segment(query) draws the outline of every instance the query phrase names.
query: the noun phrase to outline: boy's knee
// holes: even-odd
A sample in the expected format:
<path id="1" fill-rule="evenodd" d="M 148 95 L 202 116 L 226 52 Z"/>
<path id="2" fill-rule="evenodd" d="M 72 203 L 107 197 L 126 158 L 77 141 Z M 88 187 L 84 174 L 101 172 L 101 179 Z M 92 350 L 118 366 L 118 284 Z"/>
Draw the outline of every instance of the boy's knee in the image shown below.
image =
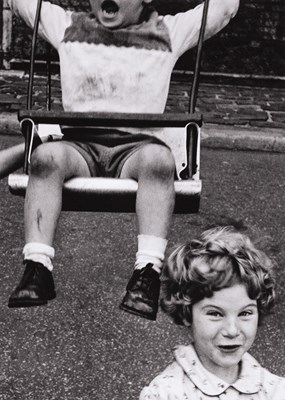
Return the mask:
<path id="1" fill-rule="evenodd" d="M 58 153 L 54 152 L 52 148 L 48 145 L 43 144 L 35 149 L 32 155 L 31 160 L 30 170 L 31 174 L 38 175 L 48 175 L 60 169 L 60 158 Z"/>
<path id="2" fill-rule="evenodd" d="M 168 147 L 161 145 L 149 145 L 151 146 L 146 146 L 142 155 L 143 161 L 143 166 L 146 171 L 162 178 L 173 177 L 175 170 L 175 161 L 173 155 L 171 151 Z"/>

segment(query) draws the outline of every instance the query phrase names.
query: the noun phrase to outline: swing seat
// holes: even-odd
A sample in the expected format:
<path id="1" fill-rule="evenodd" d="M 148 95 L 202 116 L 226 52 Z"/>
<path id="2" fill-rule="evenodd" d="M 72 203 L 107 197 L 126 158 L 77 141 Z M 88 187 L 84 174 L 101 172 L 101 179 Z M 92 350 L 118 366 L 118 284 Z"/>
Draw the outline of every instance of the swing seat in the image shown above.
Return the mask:
<path id="1" fill-rule="evenodd" d="M 175 193 L 176 191 L 175 213 L 198 213 L 202 183 L 200 179 L 200 130 L 202 123 L 202 116 L 195 113 L 195 106 L 197 97 L 199 77 L 201 62 L 202 47 L 206 25 L 209 0 L 205 0 L 197 48 L 197 53 L 192 86 L 189 98 L 189 114 L 132 114 L 56 112 L 50 110 L 51 102 L 51 77 L 50 58 L 47 59 L 47 111 L 38 111 L 32 110 L 33 81 L 37 36 L 41 10 L 42 0 L 38 0 L 37 8 L 31 46 L 31 56 L 27 103 L 27 110 L 20 111 L 18 115 L 25 141 L 25 157 L 24 174 L 11 174 L 8 180 L 9 188 L 12 194 L 25 196 L 28 180 L 28 174 L 34 131 L 44 124 L 52 125 L 106 127 L 135 127 L 162 128 L 156 135 L 170 147 L 174 156 L 176 167 Z M 83 211 L 89 211 L 134 212 L 137 188 L 138 184 L 134 180 L 115 178 L 73 178 L 64 183 L 62 210 Z"/>
<path id="2" fill-rule="evenodd" d="M 176 197 L 174 213 L 198 213 L 202 183 L 199 176 L 200 162 L 200 128 L 202 124 L 202 117 L 199 113 L 187 114 L 127 114 L 105 113 L 75 113 L 71 112 L 26 110 L 19 112 L 18 118 L 21 124 L 23 133 L 26 139 L 28 148 L 32 146 L 32 133 L 35 126 L 41 126 L 42 124 L 76 126 L 141 127 L 162 128 L 156 136 L 163 140 L 172 150 L 176 164 L 176 171 L 175 189 Z M 110 178 L 81 178 L 70 179 L 64 183 L 62 209 L 66 211 L 124 212 L 134 212 L 138 183 L 132 179 Z M 27 186 L 29 178 L 27 174 L 14 173 L 9 175 L 8 182 L 10 192 L 15 195 L 25 196 Z"/>

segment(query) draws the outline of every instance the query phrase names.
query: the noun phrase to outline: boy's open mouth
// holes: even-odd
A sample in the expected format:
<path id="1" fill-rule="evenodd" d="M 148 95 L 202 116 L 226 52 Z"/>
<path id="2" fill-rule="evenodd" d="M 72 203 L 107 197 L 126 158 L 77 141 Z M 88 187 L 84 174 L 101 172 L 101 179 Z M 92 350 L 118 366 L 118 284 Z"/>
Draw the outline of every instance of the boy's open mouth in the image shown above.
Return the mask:
<path id="1" fill-rule="evenodd" d="M 112 17 L 112 16 L 116 15 L 116 14 L 119 10 L 119 8 L 116 2 L 112 0 L 104 0 L 101 7 L 102 9 L 103 14 L 108 17 Z"/>

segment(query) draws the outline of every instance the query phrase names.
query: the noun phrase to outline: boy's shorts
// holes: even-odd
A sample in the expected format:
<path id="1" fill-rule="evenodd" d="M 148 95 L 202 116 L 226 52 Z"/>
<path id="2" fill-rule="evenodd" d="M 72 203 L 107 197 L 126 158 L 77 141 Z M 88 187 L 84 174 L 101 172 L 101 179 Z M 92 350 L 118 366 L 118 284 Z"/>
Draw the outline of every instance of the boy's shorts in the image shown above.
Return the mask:
<path id="1" fill-rule="evenodd" d="M 63 140 L 77 150 L 83 157 L 86 161 L 90 171 L 91 176 L 96 177 L 119 177 L 124 164 L 129 157 L 144 145 L 153 143 L 162 145 L 168 147 L 164 142 L 153 136 L 144 134 L 134 134 L 113 129 L 85 128 L 68 128 L 62 127 Z"/>

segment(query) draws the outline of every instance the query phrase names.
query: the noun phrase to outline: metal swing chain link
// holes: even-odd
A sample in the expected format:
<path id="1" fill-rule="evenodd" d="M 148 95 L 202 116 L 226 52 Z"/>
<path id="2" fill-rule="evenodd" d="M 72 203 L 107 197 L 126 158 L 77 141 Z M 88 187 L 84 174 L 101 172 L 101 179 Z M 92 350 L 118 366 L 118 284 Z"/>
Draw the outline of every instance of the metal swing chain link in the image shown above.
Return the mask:
<path id="1" fill-rule="evenodd" d="M 42 0 L 38 0 L 36 13 L 32 38 L 31 51 L 30 65 L 29 80 L 28 85 L 27 106 L 27 110 L 31 110 L 32 108 L 33 87 L 34 71 L 35 59 L 36 49 L 38 30 L 40 18 L 42 4 Z"/>
<path id="2" fill-rule="evenodd" d="M 195 111 L 198 92 L 199 80 L 201 66 L 202 56 L 203 43 L 205 34 L 209 4 L 209 0 L 205 0 L 204 3 L 203 13 L 202 18 L 201 25 L 198 42 L 197 47 L 197 52 L 194 73 L 193 80 L 190 97 L 188 113 L 193 114 Z"/>

